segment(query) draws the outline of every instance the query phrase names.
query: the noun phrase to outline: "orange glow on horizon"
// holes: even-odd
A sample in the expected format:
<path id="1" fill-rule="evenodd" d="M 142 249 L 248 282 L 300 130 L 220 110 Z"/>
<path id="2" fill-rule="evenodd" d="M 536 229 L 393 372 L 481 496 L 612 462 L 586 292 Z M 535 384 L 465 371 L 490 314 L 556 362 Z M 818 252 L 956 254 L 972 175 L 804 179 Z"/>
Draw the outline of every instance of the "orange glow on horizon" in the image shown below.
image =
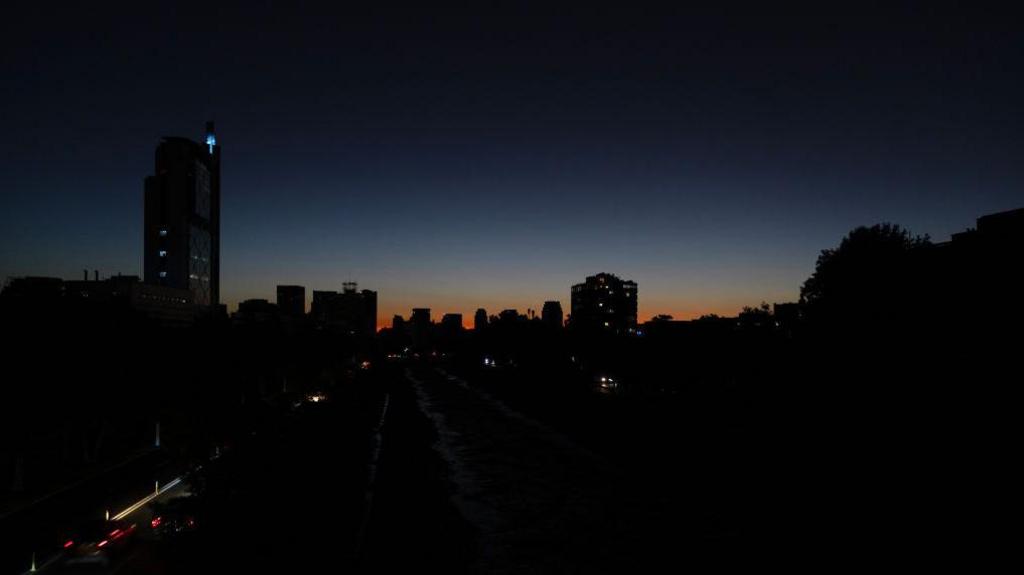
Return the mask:
<path id="1" fill-rule="evenodd" d="M 711 307 L 699 309 L 689 308 L 672 311 L 648 311 L 638 315 L 638 324 L 642 324 L 653 319 L 656 315 L 669 315 L 674 320 L 688 321 L 697 319 L 703 316 L 712 314 L 724 317 L 736 317 L 742 310 L 742 305 L 738 308 L 726 307 Z M 411 314 L 411 308 L 406 312 L 397 312 L 389 315 L 385 314 L 378 314 L 377 332 L 392 327 L 392 322 L 394 315 L 400 315 L 407 320 Z M 474 327 L 474 312 L 469 314 L 463 313 L 462 322 L 463 328 L 470 330 Z M 459 313 L 457 312 L 446 312 L 435 314 L 432 309 L 431 320 L 438 324 L 445 313 Z M 488 317 L 495 315 L 499 311 L 496 307 L 494 312 L 488 310 Z M 564 317 L 568 319 L 568 312 Z"/>

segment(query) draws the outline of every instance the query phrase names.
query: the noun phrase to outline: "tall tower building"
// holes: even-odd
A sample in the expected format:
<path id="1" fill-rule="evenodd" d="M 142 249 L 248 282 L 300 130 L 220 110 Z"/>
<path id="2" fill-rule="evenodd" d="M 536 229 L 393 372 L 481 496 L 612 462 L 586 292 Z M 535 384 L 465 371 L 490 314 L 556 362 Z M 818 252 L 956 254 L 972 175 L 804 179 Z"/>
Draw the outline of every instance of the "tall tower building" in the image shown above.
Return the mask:
<path id="1" fill-rule="evenodd" d="M 303 317 L 305 314 L 305 287 L 296 285 L 277 285 L 277 306 L 282 314 L 291 317 Z"/>
<path id="2" fill-rule="evenodd" d="M 221 151 L 216 139 L 213 122 L 207 122 L 205 142 L 201 143 L 182 137 L 164 137 L 156 148 L 155 173 L 145 178 L 144 220 L 144 279 L 146 283 L 189 290 L 196 305 L 210 307 L 219 305 L 220 159 Z"/>
<path id="3" fill-rule="evenodd" d="M 574 329 L 578 329 L 614 333 L 630 333 L 635 330 L 637 323 L 637 282 L 621 279 L 612 274 L 600 273 L 594 276 L 588 276 L 584 283 L 573 285 L 571 289 L 571 309 L 569 322 Z"/>
<path id="4" fill-rule="evenodd" d="M 564 315 L 561 305 L 559 301 L 545 301 L 542 310 L 542 319 L 543 323 L 555 328 L 562 328 L 563 326 Z"/>
<path id="5" fill-rule="evenodd" d="M 475 313 L 474 318 L 474 330 L 479 331 L 487 328 L 488 322 L 488 317 L 485 309 L 481 308 L 478 308 Z"/>

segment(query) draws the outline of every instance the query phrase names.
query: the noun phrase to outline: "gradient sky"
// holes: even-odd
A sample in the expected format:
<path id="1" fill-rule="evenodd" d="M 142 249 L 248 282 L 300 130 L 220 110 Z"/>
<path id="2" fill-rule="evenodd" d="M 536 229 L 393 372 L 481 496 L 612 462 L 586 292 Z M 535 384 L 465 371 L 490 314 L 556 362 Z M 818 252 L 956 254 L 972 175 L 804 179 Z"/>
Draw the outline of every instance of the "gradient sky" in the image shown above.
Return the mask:
<path id="1" fill-rule="evenodd" d="M 984 214 L 1023 206 L 1024 48 L 1020 19 L 964 5 L 928 3 L 922 10 L 855 2 L 847 8 L 672 10 L 596 6 L 532 9 L 470 3 L 462 10 L 380 4 L 380 8 L 295 8 L 292 2 L 156 7 L 140 2 L 114 8 L 95 3 L 7 8 L 0 26 L 0 112 L 5 134 L 0 147 L 0 276 L 45 275 L 78 278 L 83 268 L 142 275 L 142 179 L 152 171 L 154 147 L 163 134 L 201 138 L 205 119 L 215 119 L 223 152 L 222 297 L 230 307 L 251 296 L 273 299 L 276 283 L 298 283 L 311 289 L 339 289 L 347 279 L 378 292 L 382 319 L 421 306 L 471 317 L 476 307 L 539 309 L 545 299 L 559 299 L 567 310 L 570 285 L 604 270 L 639 282 L 641 320 L 661 312 L 684 319 L 705 313 L 731 314 L 751 303 L 795 300 L 821 249 L 833 246 L 854 226 L 890 220 L 943 241 Z"/>

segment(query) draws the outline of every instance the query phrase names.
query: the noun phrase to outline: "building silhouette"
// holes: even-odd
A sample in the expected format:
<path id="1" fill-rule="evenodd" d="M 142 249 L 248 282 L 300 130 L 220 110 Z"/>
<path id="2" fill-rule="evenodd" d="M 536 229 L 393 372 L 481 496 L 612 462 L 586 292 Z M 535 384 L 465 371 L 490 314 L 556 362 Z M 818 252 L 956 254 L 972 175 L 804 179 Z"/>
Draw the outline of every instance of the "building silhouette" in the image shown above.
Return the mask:
<path id="1" fill-rule="evenodd" d="M 361 336 L 371 336 L 376 333 L 377 323 L 377 292 L 370 290 L 359 291 L 357 282 L 344 282 L 342 292 L 314 290 L 311 306 L 311 315 L 317 326 L 350 335 Z"/>
<path id="2" fill-rule="evenodd" d="M 481 330 L 485 328 L 488 324 L 488 317 L 485 309 L 481 308 L 478 308 L 475 313 L 474 318 L 474 330 Z"/>
<path id="3" fill-rule="evenodd" d="M 276 302 L 280 312 L 282 315 L 292 317 L 301 317 L 305 315 L 305 287 L 296 285 L 278 285 L 276 289 Z"/>
<path id="4" fill-rule="evenodd" d="M 403 316 L 399 314 L 394 314 L 392 321 L 392 330 L 397 333 L 404 333 L 406 329 L 406 322 Z"/>
<path id="5" fill-rule="evenodd" d="M 570 325 L 575 329 L 590 331 L 599 331 L 611 333 L 631 333 L 635 331 L 637 323 L 637 282 L 621 279 L 610 273 L 601 273 L 587 277 L 585 282 L 571 286 L 571 302 Z"/>
<path id="6" fill-rule="evenodd" d="M 542 308 L 541 318 L 543 323 L 552 327 L 561 328 L 563 325 L 564 316 L 560 301 L 546 301 Z"/>
<path id="7" fill-rule="evenodd" d="M 414 308 L 410 317 L 410 322 L 414 328 L 425 329 L 429 329 L 431 323 L 431 312 L 430 308 Z"/>
<path id="8" fill-rule="evenodd" d="M 278 321 L 280 316 L 280 311 L 279 306 L 264 299 L 248 299 L 239 303 L 237 311 L 233 316 L 234 323 L 241 323 L 264 324 Z"/>
<path id="9" fill-rule="evenodd" d="M 179 137 L 164 137 L 156 148 L 154 174 L 145 178 L 144 219 L 144 280 L 148 284 L 188 290 L 195 306 L 212 307 L 219 305 L 220 173 L 220 148 L 216 141 L 212 122 L 208 122 L 205 144 Z"/>
<path id="10" fill-rule="evenodd" d="M 442 341 L 450 343 L 458 338 L 464 332 L 463 323 L 463 318 L 461 313 L 448 313 L 443 315 L 439 327 L 439 331 Z"/>
<path id="11" fill-rule="evenodd" d="M 100 306 L 110 310 L 131 309 L 141 313 L 163 326 L 178 327 L 192 325 L 196 315 L 196 308 L 190 299 L 192 294 L 187 290 L 143 283 L 138 276 L 119 275 L 101 279 L 97 271 L 91 281 L 87 271 L 82 280 L 66 280 L 48 277 L 35 277 L 11 278 L 2 293 L 4 297 L 15 298 L 28 308 L 54 307 L 58 301 L 95 307 Z"/>
<path id="12" fill-rule="evenodd" d="M 418 347 L 425 347 L 432 341 L 433 329 L 433 324 L 431 318 L 431 312 L 430 308 L 414 308 L 409 319 L 410 333 L 414 345 Z"/>
<path id="13" fill-rule="evenodd" d="M 519 322 L 526 320 L 526 316 L 519 314 L 517 309 L 506 309 L 499 312 L 498 319 L 500 325 L 513 325 Z"/>
<path id="14" fill-rule="evenodd" d="M 463 327 L 462 322 L 462 313 L 448 313 L 443 315 L 441 322 L 442 329 L 446 331 L 455 332 L 461 331 Z"/>

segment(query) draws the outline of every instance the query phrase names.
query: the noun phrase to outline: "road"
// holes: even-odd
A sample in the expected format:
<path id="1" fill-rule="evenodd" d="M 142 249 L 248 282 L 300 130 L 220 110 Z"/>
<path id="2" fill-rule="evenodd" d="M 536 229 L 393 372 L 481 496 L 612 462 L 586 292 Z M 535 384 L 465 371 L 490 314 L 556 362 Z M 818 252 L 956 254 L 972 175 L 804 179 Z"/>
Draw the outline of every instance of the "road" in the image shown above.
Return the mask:
<path id="1" fill-rule="evenodd" d="M 734 542 L 727 531 L 708 517 L 706 499 L 710 494 L 695 489 L 701 483 L 683 482 L 668 484 L 647 475 L 652 469 L 629 468 L 581 445 L 573 438 L 512 408 L 487 391 L 441 369 L 413 368 L 405 375 L 415 391 L 420 409 L 429 419 L 438 434 L 435 448 L 445 462 L 454 487 L 452 499 L 462 516 L 473 526 L 478 538 L 478 553 L 472 570 L 485 573 L 593 573 L 630 571 L 644 565 L 659 566 L 663 569 L 689 566 L 729 548 Z"/>
<path id="2" fill-rule="evenodd" d="M 644 437 L 644 431 L 621 425 L 625 445 L 637 445 L 633 458 L 599 447 L 606 437 L 559 428 L 512 407 L 491 387 L 462 379 L 434 365 L 387 365 L 328 393 L 326 401 L 273 410 L 206 469 L 209 503 L 197 536 L 177 543 L 160 542 L 144 536 L 106 571 L 113 573 L 148 573 L 341 571 L 388 574 L 413 567 L 430 573 L 598 573 L 693 567 L 707 558 L 735 552 L 735 533 L 715 514 L 728 494 L 708 468 L 716 466 L 676 436 Z M 143 500 L 127 516 L 148 527 L 148 508 Z M 182 493 L 178 484 L 161 496 Z M 142 494 L 137 492 L 121 507 L 127 507 Z"/>
<path id="3" fill-rule="evenodd" d="M 140 498 L 154 487 L 150 479 L 113 477 L 99 492 L 112 494 L 103 499 L 90 492 L 81 494 L 80 507 L 93 510 L 84 517 L 103 517 L 103 501 L 120 501 L 111 514 L 130 507 L 123 517 L 140 525 L 140 537 L 106 568 L 90 572 L 129 573 L 264 572 L 353 565 L 357 559 L 361 527 L 367 524 L 367 485 L 372 479 L 372 460 L 380 446 L 373 441 L 386 412 L 387 394 L 374 380 L 328 390 L 324 402 L 268 406 L 258 422 L 217 459 L 204 465 L 204 474 L 210 486 L 201 527 L 194 537 L 173 542 L 153 541 L 149 527 L 151 498 Z M 40 572 L 69 572 L 58 557 L 51 561 L 52 552 L 39 552 L 35 563 Z M 37 516 L 28 511 L 21 520 L 27 531 L 54 520 L 49 513 Z M 166 485 L 156 500 L 183 494 L 185 483 Z M 31 553 L 19 550 L 21 568 L 5 572 L 20 573 L 30 567 Z M 77 513 L 62 520 L 70 526 L 80 519 Z"/>

